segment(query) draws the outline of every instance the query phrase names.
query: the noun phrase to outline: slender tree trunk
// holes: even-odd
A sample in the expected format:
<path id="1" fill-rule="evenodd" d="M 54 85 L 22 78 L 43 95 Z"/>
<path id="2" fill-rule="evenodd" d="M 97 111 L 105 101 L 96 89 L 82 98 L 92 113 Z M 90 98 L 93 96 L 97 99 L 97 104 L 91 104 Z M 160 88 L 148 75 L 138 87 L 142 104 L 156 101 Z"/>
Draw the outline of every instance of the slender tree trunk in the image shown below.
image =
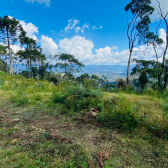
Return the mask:
<path id="1" fill-rule="evenodd" d="M 161 80 L 162 72 L 160 73 L 158 73 L 158 88 L 162 87 L 161 86 L 160 83 L 161 85 Z"/>
<path id="2" fill-rule="evenodd" d="M 156 55 L 157 67 L 159 70 L 159 64 L 157 51 L 155 47 L 155 43 L 153 41 L 153 44 L 152 44 Z M 159 73 L 158 71 L 158 88 L 160 88 L 161 79 L 162 73 L 162 72 Z"/>
<path id="3" fill-rule="evenodd" d="M 166 39 L 166 45 L 163 56 L 163 68 L 165 65 L 165 59 L 168 47 L 168 24 L 167 26 Z M 168 73 L 167 75 L 168 71 L 167 73 L 167 67 L 165 68 L 165 72 L 164 85 L 164 89 L 166 89 L 167 83 Z M 167 22 L 166 21 L 166 23 L 167 23 Z"/>
<path id="4" fill-rule="evenodd" d="M 7 58 L 7 52 L 5 56 L 5 62 L 6 60 L 5 64 L 6 62 L 6 72 L 8 75 L 9 72 L 8 71 Z"/>
<path id="5" fill-rule="evenodd" d="M 165 71 L 164 84 L 164 89 L 166 89 L 167 83 L 168 74 L 168 70 L 166 66 Z"/>
<path id="6" fill-rule="evenodd" d="M 130 49 L 130 53 L 128 61 L 127 72 L 127 79 L 126 80 L 128 86 L 129 83 L 129 71 L 131 59 L 132 53 L 132 49 Z"/>
<path id="7" fill-rule="evenodd" d="M 11 52 L 9 38 L 9 34 L 7 29 L 7 33 L 8 45 L 9 54 L 10 62 L 10 74 L 13 75 L 13 70 L 12 59 Z"/>

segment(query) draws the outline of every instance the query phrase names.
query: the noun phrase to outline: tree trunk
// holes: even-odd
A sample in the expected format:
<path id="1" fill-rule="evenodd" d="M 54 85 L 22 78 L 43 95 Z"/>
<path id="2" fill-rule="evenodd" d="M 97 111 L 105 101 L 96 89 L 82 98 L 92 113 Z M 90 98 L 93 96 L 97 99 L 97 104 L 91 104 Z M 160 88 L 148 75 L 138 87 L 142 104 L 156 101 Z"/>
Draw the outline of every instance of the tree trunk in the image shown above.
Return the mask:
<path id="1" fill-rule="evenodd" d="M 13 75 L 13 70 L 12 59 L 11 52 L 9 38 L 9 34 L 7 29 L 7 33 L 8 45 L 9 54 L 10 62 L 10 74 Z"/>
<path id="2" fill-rule="evenodd" d="M 129 83 L 129 71 L 131 59 L 132 53 L 132 49 L 130 49 L 130 53 L 128 61 L 127 72 L 127 79 L 126 80 L 128 86 Z"/>
<path id="3" fill-rule="evenodd" d="M 165 71 L 164 84 L 164 89 L 166 89 L 167 83 L 168 74 L 168 70 L 166 66 Z"/>
<path id="4" fill-rule="evenodd" d="M 162 73 L 158 73 L 158 88 L 160 88 L 161 79 Z"/>
<path id="5" fill-rule="evenodd" d="M 168 27 L 167 25 L 166 39 L 166 45 L 163 56 L 163 67 L 165 64 L 165 59 L 168 47 Z M 164 89 L 166 89 L 167 83 L 168 74 L 167 73 L 167 66 L 165 69 L 165 74 L 164 85 Z"/>

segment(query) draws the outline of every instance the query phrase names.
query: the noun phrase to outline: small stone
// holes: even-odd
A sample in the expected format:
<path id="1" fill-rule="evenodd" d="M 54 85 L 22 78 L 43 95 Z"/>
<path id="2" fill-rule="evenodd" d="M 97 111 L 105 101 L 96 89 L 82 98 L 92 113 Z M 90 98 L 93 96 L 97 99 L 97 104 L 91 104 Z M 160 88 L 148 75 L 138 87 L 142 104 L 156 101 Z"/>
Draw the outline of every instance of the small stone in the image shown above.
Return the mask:
<path id="1" fill-rule="evenodd" d="M 90 111 L 94 112 L 98 111 L 94 108 L 91 108 Z"/>
<path id="2" fill-rule="evenodd" d="M 39 129 L 33 126 L 32 127 L 33 130 L 37 130 Z"/>
<path id="3" fill-rule="evenodd" d="M 21 120 L 19 119 L 14 119 L 13 122 L 19 122 Z"/>
<path id="4" fill-rule="evenodd" d="M 8 110 L 4 109 L 1 109 L 1 112 L 6 112 Z"/>
<path id="5" fill-rule="evenodd" d="M 96 117 L 98 114 L 95 112 L 91 112 L 90 114 L 94 117 Z"/>
<path id="6" fill-rule="evenodd" d="M 11 145 L 16 145 L 17 141 L 17 139 L 13 139 L 11 142 Z"/>

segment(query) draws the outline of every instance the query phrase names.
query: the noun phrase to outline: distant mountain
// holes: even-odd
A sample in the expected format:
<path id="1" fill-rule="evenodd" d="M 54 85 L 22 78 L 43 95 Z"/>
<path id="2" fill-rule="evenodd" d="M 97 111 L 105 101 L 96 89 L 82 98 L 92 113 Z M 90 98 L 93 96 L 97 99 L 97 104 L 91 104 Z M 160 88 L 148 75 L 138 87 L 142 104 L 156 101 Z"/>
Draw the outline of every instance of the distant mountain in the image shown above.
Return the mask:
<path id="1" fill-rule="evenodd" d="M 103 75 L 107 76 L 107 77 L 109 81 L 109 82 L 113 82 L 120 78 L 125 79 L 126 77 L 127 69 L 127 65 L 86 65 L 82 70 L 82 72 L 74 74 L 76 75 L 74 76 L 79 76 L 84 73 L 88 73 L 90 75 L 95 74 L 100 77 Z M 134 66 L 135 65 L 131 65 L 130 68 L 130 74 L 132 70 L 132 69 Z"/>

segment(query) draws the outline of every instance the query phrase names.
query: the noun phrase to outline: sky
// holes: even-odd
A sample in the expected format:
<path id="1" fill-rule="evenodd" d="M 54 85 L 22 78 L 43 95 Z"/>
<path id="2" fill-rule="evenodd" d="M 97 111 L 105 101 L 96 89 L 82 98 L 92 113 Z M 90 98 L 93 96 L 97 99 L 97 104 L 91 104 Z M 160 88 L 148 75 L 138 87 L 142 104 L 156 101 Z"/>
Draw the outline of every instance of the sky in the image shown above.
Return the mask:
<path id="1" fill-rule="evenodd" d="M 123 65 L 127 64 L 129 55 L 128 44 L 128 40 L 126 35 L 127 27 L 127 14 L 123 8 L 132 0 L 123 0 L 119 1 L 109 0 L 0 0 L 0 17 L 6 15 L 18 19 L 27 33 L 27 36 L 36 40 L 39 45 L 43 48 L 43 52 L 46 56 L 53 55 L 60 53 L 66 53 L 74 55 L 77 59 L 87 65 Z M 155 55 L 151 46 L 140 46 L 134 49 L 133 58 L 140 59 L 155 59 Z M 151 18 L 152 22 L 150 28 L 154 31 L 159 22 L 157 11 L 158 3 L 154 0 L 152 0 L 152 6 L 156 9 Z M 165 25 L 162 23 L 158 31 L 159 36 L 165 40 L 166 35 L 165 30 Z M 164 13 L 168 12 L 168 5 L 167 0 L 160 0 L 161 6 Z M 12 46 L 15 52 L 21 48 L 19 44 Z M 131 15 L 129 15 L 130 19 Z"/>

